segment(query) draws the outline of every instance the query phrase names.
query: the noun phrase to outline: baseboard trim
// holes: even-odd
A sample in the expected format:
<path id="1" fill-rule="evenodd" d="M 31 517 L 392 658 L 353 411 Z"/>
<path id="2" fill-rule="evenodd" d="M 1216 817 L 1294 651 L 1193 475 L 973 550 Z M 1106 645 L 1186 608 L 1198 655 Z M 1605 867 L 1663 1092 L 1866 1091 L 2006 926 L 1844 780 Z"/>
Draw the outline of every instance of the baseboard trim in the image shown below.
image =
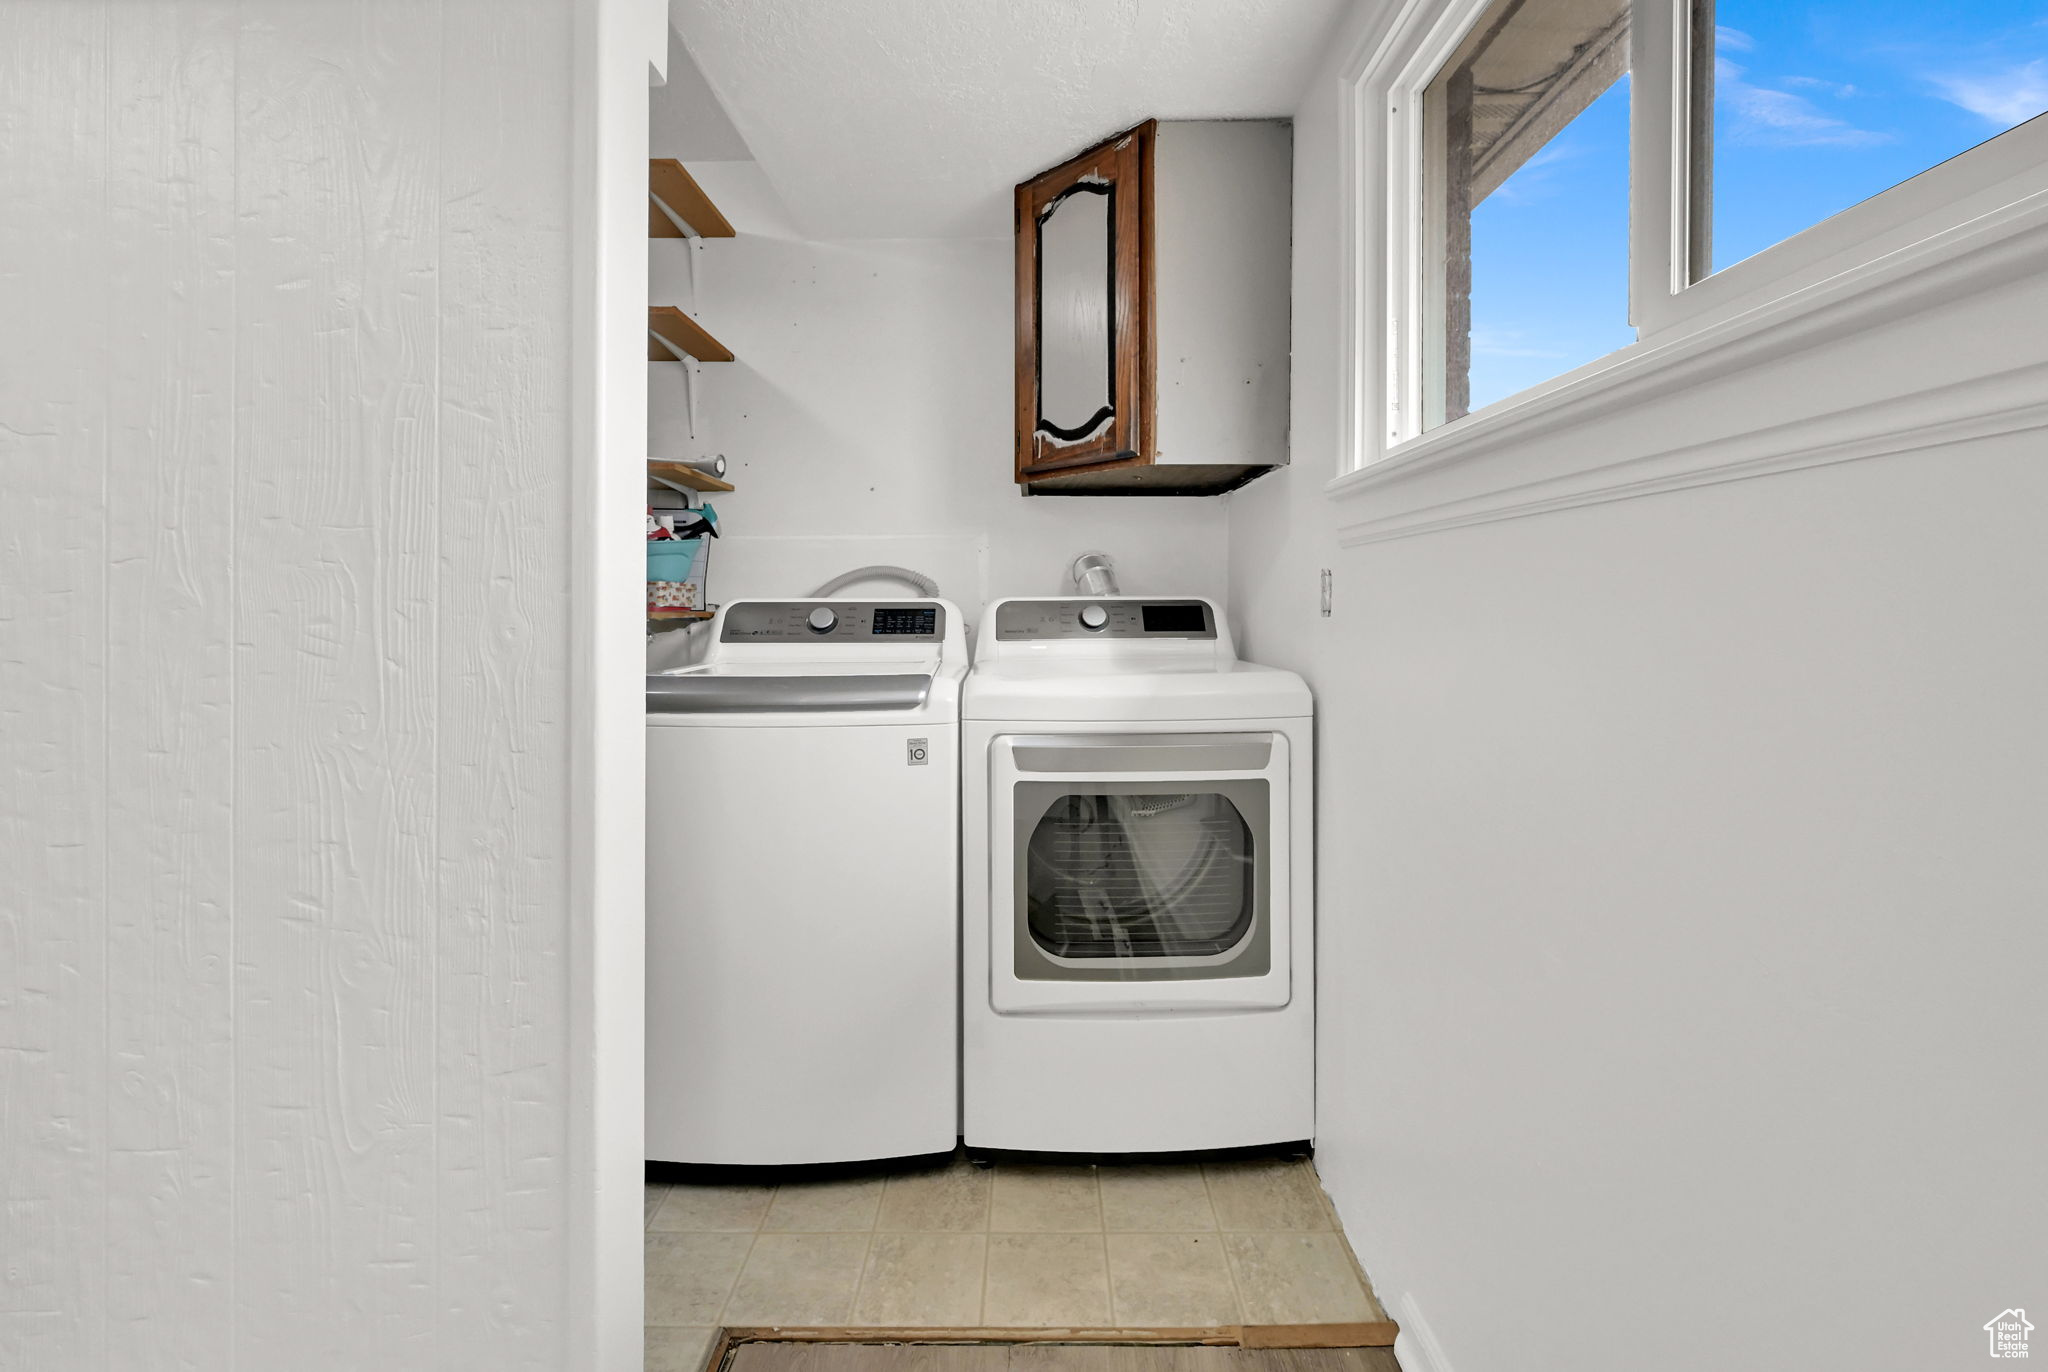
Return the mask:
<path id="1" fill-rule="evenodd" d="M 1402 1315 L 1398 1334 L 1393 1343 L 1393 1353 L 1403 1372 L 1452 1372 L 1452 1368 L 1441 1347 L 1421 1314 L 1411 1293 L 1405 1293 L 1398 1302 Z"/>

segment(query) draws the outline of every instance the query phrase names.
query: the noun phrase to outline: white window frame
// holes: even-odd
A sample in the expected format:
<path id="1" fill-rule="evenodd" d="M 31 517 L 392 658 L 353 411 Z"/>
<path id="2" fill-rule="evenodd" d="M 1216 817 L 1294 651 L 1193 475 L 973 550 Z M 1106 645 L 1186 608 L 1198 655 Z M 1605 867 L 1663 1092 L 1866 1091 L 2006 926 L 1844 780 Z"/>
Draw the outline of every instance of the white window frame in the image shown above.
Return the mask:
<path id="1" fill-rule="evenodd" d="M 1636 95 L 1632 117 L 1632 188 L 1631 283 L 1632 313 L 1644 343 L 1763 303 L 2013 202 L 2048 185 L 2048 119 L 2038 119 L 2005 131 L 1710 276 L 1688 282 L 1689 210 L 1690 0 L 1634 0 L 1631 17 Z"/>
<path id="2" fill-rule="evenodd" d="M 1340 461 L 1329 494 L 1342 499 L 1513 444 L 1519 439 L 1691 384 L 1709 357 L 1717 368 L 1755 364 L 1915 307 L 2035 256 L 2048 238 L 2048 117 L 2021 125 L 1715 274 L 1688 284 L 1686 121 L 1690 0 L 1633 0 L 1629 295 L 1639 341 L 1456 420 L 1422 431 L 1424 368 L 1421 93 L 1493 0 L 1409 0 L 1366 31 L 1340 67 L 1341 367 Z M 1424 526 L 1418 511 L 1345 524 L 1345 542 L 1367 541 Z M 1579 476 L 1575 487 L 1595 499 L 1606 486 Z M 1503 516 L 1522 507 L 1505 495 L 1493 501 Z"/>

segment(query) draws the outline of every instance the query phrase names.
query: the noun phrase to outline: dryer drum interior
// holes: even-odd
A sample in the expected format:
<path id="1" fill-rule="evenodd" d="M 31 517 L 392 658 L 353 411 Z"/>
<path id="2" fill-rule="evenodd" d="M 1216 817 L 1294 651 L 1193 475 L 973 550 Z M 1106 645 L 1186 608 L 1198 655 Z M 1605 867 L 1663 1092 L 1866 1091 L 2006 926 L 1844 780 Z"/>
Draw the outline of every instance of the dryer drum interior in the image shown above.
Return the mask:
<path id="1" fill-rule="evenodd" d="M 1213 793 L 1067 794 L 1055 800 L 1038 820 L 1028 843 L 1026 869 L 1027 921 L 1032 940 L 1048 954 L 1073 960 L 1216 956 L 1241 943 L 1257 913 L 1254 831 L 1228 796 Z"/>

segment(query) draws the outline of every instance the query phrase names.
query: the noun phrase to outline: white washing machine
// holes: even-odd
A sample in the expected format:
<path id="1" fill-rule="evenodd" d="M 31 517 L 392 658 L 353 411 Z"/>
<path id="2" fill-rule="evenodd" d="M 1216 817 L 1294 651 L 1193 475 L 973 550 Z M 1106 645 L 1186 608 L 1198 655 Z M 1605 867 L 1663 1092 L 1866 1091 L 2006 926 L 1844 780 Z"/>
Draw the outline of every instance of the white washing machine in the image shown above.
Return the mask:
<path id="1" fill-rule="evenodd" d="M 647 678 L 648 743 L 646 1155 L 651 1160 L 704 1164 L 812 1164 L 950 1152 L 957 1141 L 958 708 L 967 655 L 958 609 L 941 599 L 736 601 L 719 610 L 703 663 Z"/>
<path id="2" fill-rule="evenodd" d="M 1297 674 L 1238 661 L 1224 616 L 1205 599 L 1005 599 L 990 608 L 963 695 L 963 1127 L 969 1148 L 1094 1153 L 1218 1149 L 1310 1140 L 1314 1133 L 1312 698 Z"/>

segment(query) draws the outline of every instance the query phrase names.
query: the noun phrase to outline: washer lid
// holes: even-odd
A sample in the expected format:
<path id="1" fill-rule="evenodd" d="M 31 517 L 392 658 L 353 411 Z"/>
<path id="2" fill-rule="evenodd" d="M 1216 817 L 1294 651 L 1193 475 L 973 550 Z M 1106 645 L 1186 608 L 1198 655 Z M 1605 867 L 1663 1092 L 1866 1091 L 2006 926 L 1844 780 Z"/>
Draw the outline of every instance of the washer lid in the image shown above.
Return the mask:
<path id="1" fill-rule="evenodd" d="M 1142 663 L 1103 661 L 1009 660 L 977 663 L 968 676 L 962 696 L 962 718 L 1001 721 L 1190 721 L 1308 717 L 1312 712 L 1312 698 L 1305 682 L 1293 672 L 1232 660 L 1220 663 L 1179 660 Z"/>
<path id="2" fill-rule="evenodd" d="M 646 710 L 652 714 L 738 714 L 912 710 L 922 707 L 930 695 L 933 678 L 931 672 L 775 671 L 744 672 L 725 666 L 646 676 Z"/>

